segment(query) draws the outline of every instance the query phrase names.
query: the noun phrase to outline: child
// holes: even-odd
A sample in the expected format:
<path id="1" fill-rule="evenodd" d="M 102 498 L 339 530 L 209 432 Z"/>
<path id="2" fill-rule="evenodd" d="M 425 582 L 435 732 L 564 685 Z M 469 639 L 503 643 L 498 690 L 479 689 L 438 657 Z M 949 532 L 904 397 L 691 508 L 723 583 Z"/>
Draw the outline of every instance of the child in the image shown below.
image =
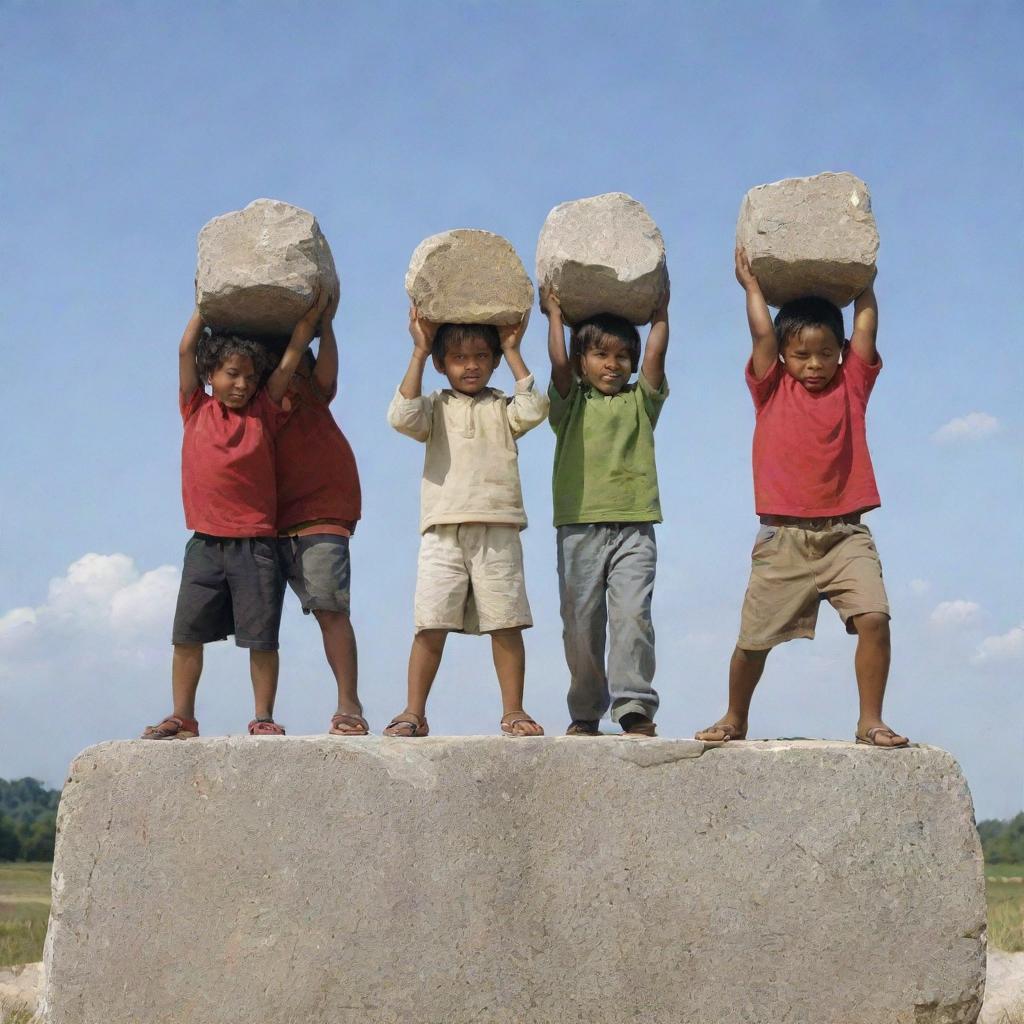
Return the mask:
<path id="1" fill-rule="evenodd" d="M 603 313 L 572 326 L 570 352 L 566 352 L 562 313 L 556 294 L 542 288 L 541 305 L 549 320 L 549 353 L 552 366 L 549 420 L 556 434 L 553 491 L 564 649 L 571 677 L 568 698 L 570 736 L 599 736 L 599 721 L 611 707 L 611 717 L 629 737 L 654 736 L 659 698 L 652 685 L 655 669 L 655 640 L 651 611 L 656 565 L 655 523 L 662 522 L 653 433 L 668 391 L 664 362 L 669 339 L 668 286 L 663 301 L 654 312 L 638 383 L 629 383 L 640 362 L 640 335 L 634 326 L 621 318 Z M 607 669 L 605 665 L 606 631 L 611 625 Z"/>
<path id="2" fill-rule="evenodd" d="M 845 342 L 842 312 L 829 302 L 813 297 L 784 304 L 773 322 L 744 250 L 738 246 L 735 254 L 736 278 L 743 288 L 754 351 L 745 374 L 757 414 L 753 447 L 754 502 L 762 525 L 753 548 L 751 573 L 742 611 L 740 635 L 730 665 L 728 711 L 716 724 L 696 734 L 698 740 L 723 741 L 746 738 L 750 703 L 771 647 L 797 637 L 813 638 L 819 602 L 824 598 L 838 611 L 849 633 L 858 635 L 855 663 L 860 702 L 857 742 L 885 748 L 908 747 L 908 739 L 889 728 L 880 717 L 890 661 L 889 608 L 878 555 L 868 527 L 860 522 L 862 514 L 880 505 L 866 439 L 865 418 L 867 402 L 882 365 L 876 351 L 877 305 L 871 285 L 855 301 L 853 335 Z"/>
<path id="3" fill-rule="evenodd" d="M 146 728 L 141 738 L 160 740 L 187 739 L 200 735 L 195 715 L 195 697 L 203 665 L 203 644 L 235 636 L 236 646 L 248 648 L 256 714 L 247 731 L 253 735 L 282 735 L 285 730 L 272 719 L 278 672 L 278 635 L 284 588 L 276 546 L 274 438 L 287 415 L 279 404 L 330 296 L 321 292 L 295 328 L 283 358 L 263 389 L 257 390 L 265 358 L 263 349 L 251 340 L 206 334 L 198 309 L 194 311 L 179 346 L 180 406 L 184 424 L 182 455 L 182 488 L 187 528 L 196 531 L 187 543 L 174 621 L 172 675 L 173 712 L 157 725 Z M 206 393 L 202 383 L 211 385 L 212 395 Z"/>
<path id="4" fill-rule="evenodd" d="M 334 295 L 323 313 L 317 357 L 307 349 L 290 383 L 285 401 L 291 413 L 276 442 L 277 521 L 282 562 L 287 582 L 299 598 L 304 614 L 312 613 L 320 626 L 326 659 L 336 679 L 338 698 L 328 731 L 334 735 L 366 735 L 368 728 L 357 693 L 357 647 L 350 619 L 350 577 L 349 540 L 362 513 L 358 471 L 352 449 L 328 409 L 337 391 L 338 351 L 333 325 L 339 297 Z"/>
<path id="5" fill-rule="evenodd" d="M 413 306 L 409 326 L 414 345 L 410 365 L 388 411 L 389 423 L 400 432 L 426 444 L 421 493 L 421 539 L 415 599 L 415 635 L 409 662 L 407 707 L 384 729 L 385 735 L 409 737 L 427 736 L 426 701 L 439 666 L 448 632 L 489 633 L 502 700 L 501 731 L 513 737 L 543 735 L 543 729 L 522 709 L 525 663 L 522 629 L 533 625 L 525 588 L 519 532 L 527 526 L 519 478 L 516 439 L 545 419 L 548 401 L 534 388 L 534 380 L 519 352 L 528 317 L 514 326 L 434 324 L 423 319 Z M 511 399 L 487 385 L 503 354 L 514 376 L 516 393 Z M 446 376 L 451 387 L 424 397 L 421 393 L 424 365 L 431 356 L 436 370 Z"/>

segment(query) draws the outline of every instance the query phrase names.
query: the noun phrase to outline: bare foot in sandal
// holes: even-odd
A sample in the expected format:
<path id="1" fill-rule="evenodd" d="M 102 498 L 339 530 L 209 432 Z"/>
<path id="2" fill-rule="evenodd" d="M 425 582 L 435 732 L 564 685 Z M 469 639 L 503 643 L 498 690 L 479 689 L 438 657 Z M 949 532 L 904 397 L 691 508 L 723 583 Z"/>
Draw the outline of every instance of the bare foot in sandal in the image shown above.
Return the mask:
<path id="1" fill-rule="evenodd" d="M 429 727 L 425 717 L 412 712 L 406 711 L 394 717 L 387 727 L 383 731 L 383 735 L 387 736 L 408 738 L 417 737 L 426 737 L 429 733 Z"/>
<path id="2" fill-rule="evenodd" d="M 544 735 L 544 729 L 524 711 L 520 709 L 506 713 L 502 716 L 500 724 L 502 733 L 513 737 L 540 736 Z"/>
<path id="3" fill-rule="evenodd" d="M 695 739 L 710 742 L 727 742 L 731 740 L 742 740 L 746 738 L 747 730 L 747 723 L 738 720 L 726 715 L 716 723 L 702 730 L 695 733 Z"/>

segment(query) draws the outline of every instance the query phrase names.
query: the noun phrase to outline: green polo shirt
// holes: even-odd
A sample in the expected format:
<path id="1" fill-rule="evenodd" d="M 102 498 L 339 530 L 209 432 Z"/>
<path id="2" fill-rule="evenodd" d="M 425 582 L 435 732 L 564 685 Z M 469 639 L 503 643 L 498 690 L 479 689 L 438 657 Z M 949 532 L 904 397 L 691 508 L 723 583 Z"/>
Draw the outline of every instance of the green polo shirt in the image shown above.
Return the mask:
<path id="1" fill-rule="evenodd" d="M 566 398 L 562 398 L 552 384 L 549 388 L 549 421 L 556 435 L 553 477 L 554 526 L 608 522 L 662 522 L 655 458 L 654 428 L 669 389 L 666 378 L 658 390 L 653 389 L 641 373 L 636 384 L 628 384 L 618 395 L 606 396 L 575 377 Z"/>

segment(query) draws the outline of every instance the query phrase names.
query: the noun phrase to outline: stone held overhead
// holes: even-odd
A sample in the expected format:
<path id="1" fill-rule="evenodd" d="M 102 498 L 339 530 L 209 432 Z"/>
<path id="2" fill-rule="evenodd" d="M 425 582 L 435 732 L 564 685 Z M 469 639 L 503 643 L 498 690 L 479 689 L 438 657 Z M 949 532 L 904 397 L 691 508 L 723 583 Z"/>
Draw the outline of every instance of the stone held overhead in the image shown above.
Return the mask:
<path id="1" fill-rule="evenodd" d="M 287 337 L 309 307 L 319 286 L 338 292 L 339 280 L 330 248 L 313 213 L 279 200 L 257 199 L 241 210 L 218 216 L 207 223 L 199 233 L 196 289 L 198 307 L 203 320 L 213 329 L 253 337 Z"/>
<path id="2" fill-rule="evenodd" d="M 637 325 L 649 322 L 654 311 L 663 298 L 668 280 L 664 242 L 660 231 L 642 204 L 627 194 L 616 192 L 562 203 L 550 211 L 540 232 L 536 255 L 537 285 L 552 287 L 558 297 L 566 322 L 575 323 L 599 313 L 616 314 Z"/>
<path id="3" fill-rule="evenodd" d="M 841 308 L 852 302 L 874 278 L 879 239 L 868 188 L 862 180 L 847 172 L 827 172 L 812 177 L 788 179 L 750 189 L 741 204 L 736 231 L 736 243 L 744 247 L 767 302 L 776 307 L 794 299 L 812 295 L 827 299 Z"/>
<path id="4" fill-rule="evenodd" d="M 422 241 L 413 252 L 405 279 L 405 288 L 411 300 L 425 319 L 438 323 L 469 323 L 507 325 L 519 323 L 532 307 L 534 295 L 533 286 L 520 259 L 511 243 L 498 234 L 476 229 L 454 229 L 431 236 Z"/>

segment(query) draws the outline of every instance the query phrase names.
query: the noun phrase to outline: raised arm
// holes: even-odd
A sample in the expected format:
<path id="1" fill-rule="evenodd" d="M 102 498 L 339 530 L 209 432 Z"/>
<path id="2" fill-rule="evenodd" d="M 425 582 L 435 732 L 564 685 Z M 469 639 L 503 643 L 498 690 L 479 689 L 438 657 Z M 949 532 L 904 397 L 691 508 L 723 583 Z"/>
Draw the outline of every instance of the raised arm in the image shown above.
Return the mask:
<path id="1" fill-rule="evenodd" d="M 877 302 L 872 283 L 855 299 L 853 330 L 850 342 L 852 348 L 863 361 L 869 365 L 874 365 L 878 359 L 876 345 L 878 322 L 878 313 Z"/>
<path id="2" fill-rule="evenodd" d="M 669 327 L 668 310 L 670 298 L 670 283 L 667 281 L 663 299 L 653 313 L 642 365 L 642 373 L 647 382 L 656 390 L 660 389 L 664 381 L 665 373 L 665 361 L 669 338 Z"/>
<path id="3" fill-rule="evenodd" d="M 409 312 L 409 331 L 413 341 L 413 352 L 405 375 L 399 387 L 400 394 L 407 399 L 419 398 L 422 392 L 422 379 L 425 366 L 431 355 L 434 338 L 440 325 L 431 322 L 421 317 L 416 307 L 411 305 Z"/>
<path id="4" fill-rule="evenodd" d="M 319 323 L 320 340 L 313 377 L 319 391 L 327 400 L 334 396 L 338 373 L 338 353 L 337 342 L 333 327 L 333 320 L 337 311 L 340 296 L 335 292 L 330 298 Z"/>
<path id="5" fill-rule="evenodd" d="M 196 360 L 197 345 L 205 327 L 197 306 L 193 312 L 183 334 L 179 347 L 179 385 L 181 393 L 185 399 L 190 398 L 196 390 L 202 386 L 198 371 Z"/>
<path id="6" fill-rule="evenodd" d="M 545 286 L 540 289 L 540 305 L 543 313 L 548 319 L 548 349 L 551 366 L 551 381 L 559 395 L 563 398 L 567 396 L 572 385 L 573 371 L 566 347 L 564 323 L 559 300 L 553 290 Z"/>
<path id="7" fill-rule="evenodd" d="M 746 294 L 746 306 L 748 323 L 753 344 L 753 370 L 755 378 L 759 379 L 763 377 L 778 359 L 779 351 L 773 322 L 767 305 L 756 277 L 751 269 L 748 258 L 743 248 L 737 244 L 735 251 L 735 272 L 738 283 L 743 287 Z"/>
<path id="8" fill-rule="evenodd" d="M 267 380 L 266 389 L 268 394 L 274 402 L 279 404 L 284 397 L 291 379 L 314 335 L 318 324 L 331 298 L 329 291 L 320 288 L 315 295 L 310 307 L 294 327 L 291 337 L 279 364 Z"/>
<path id="9" fill-rule="evenodd" d="M 502 352 L 516 381 L 520 381 L 531 375 L 521 355 L 520 347 L 529 319 L 529 310 L 522 319 L 518 324 L 497 327 L 498 331 Z"/>

